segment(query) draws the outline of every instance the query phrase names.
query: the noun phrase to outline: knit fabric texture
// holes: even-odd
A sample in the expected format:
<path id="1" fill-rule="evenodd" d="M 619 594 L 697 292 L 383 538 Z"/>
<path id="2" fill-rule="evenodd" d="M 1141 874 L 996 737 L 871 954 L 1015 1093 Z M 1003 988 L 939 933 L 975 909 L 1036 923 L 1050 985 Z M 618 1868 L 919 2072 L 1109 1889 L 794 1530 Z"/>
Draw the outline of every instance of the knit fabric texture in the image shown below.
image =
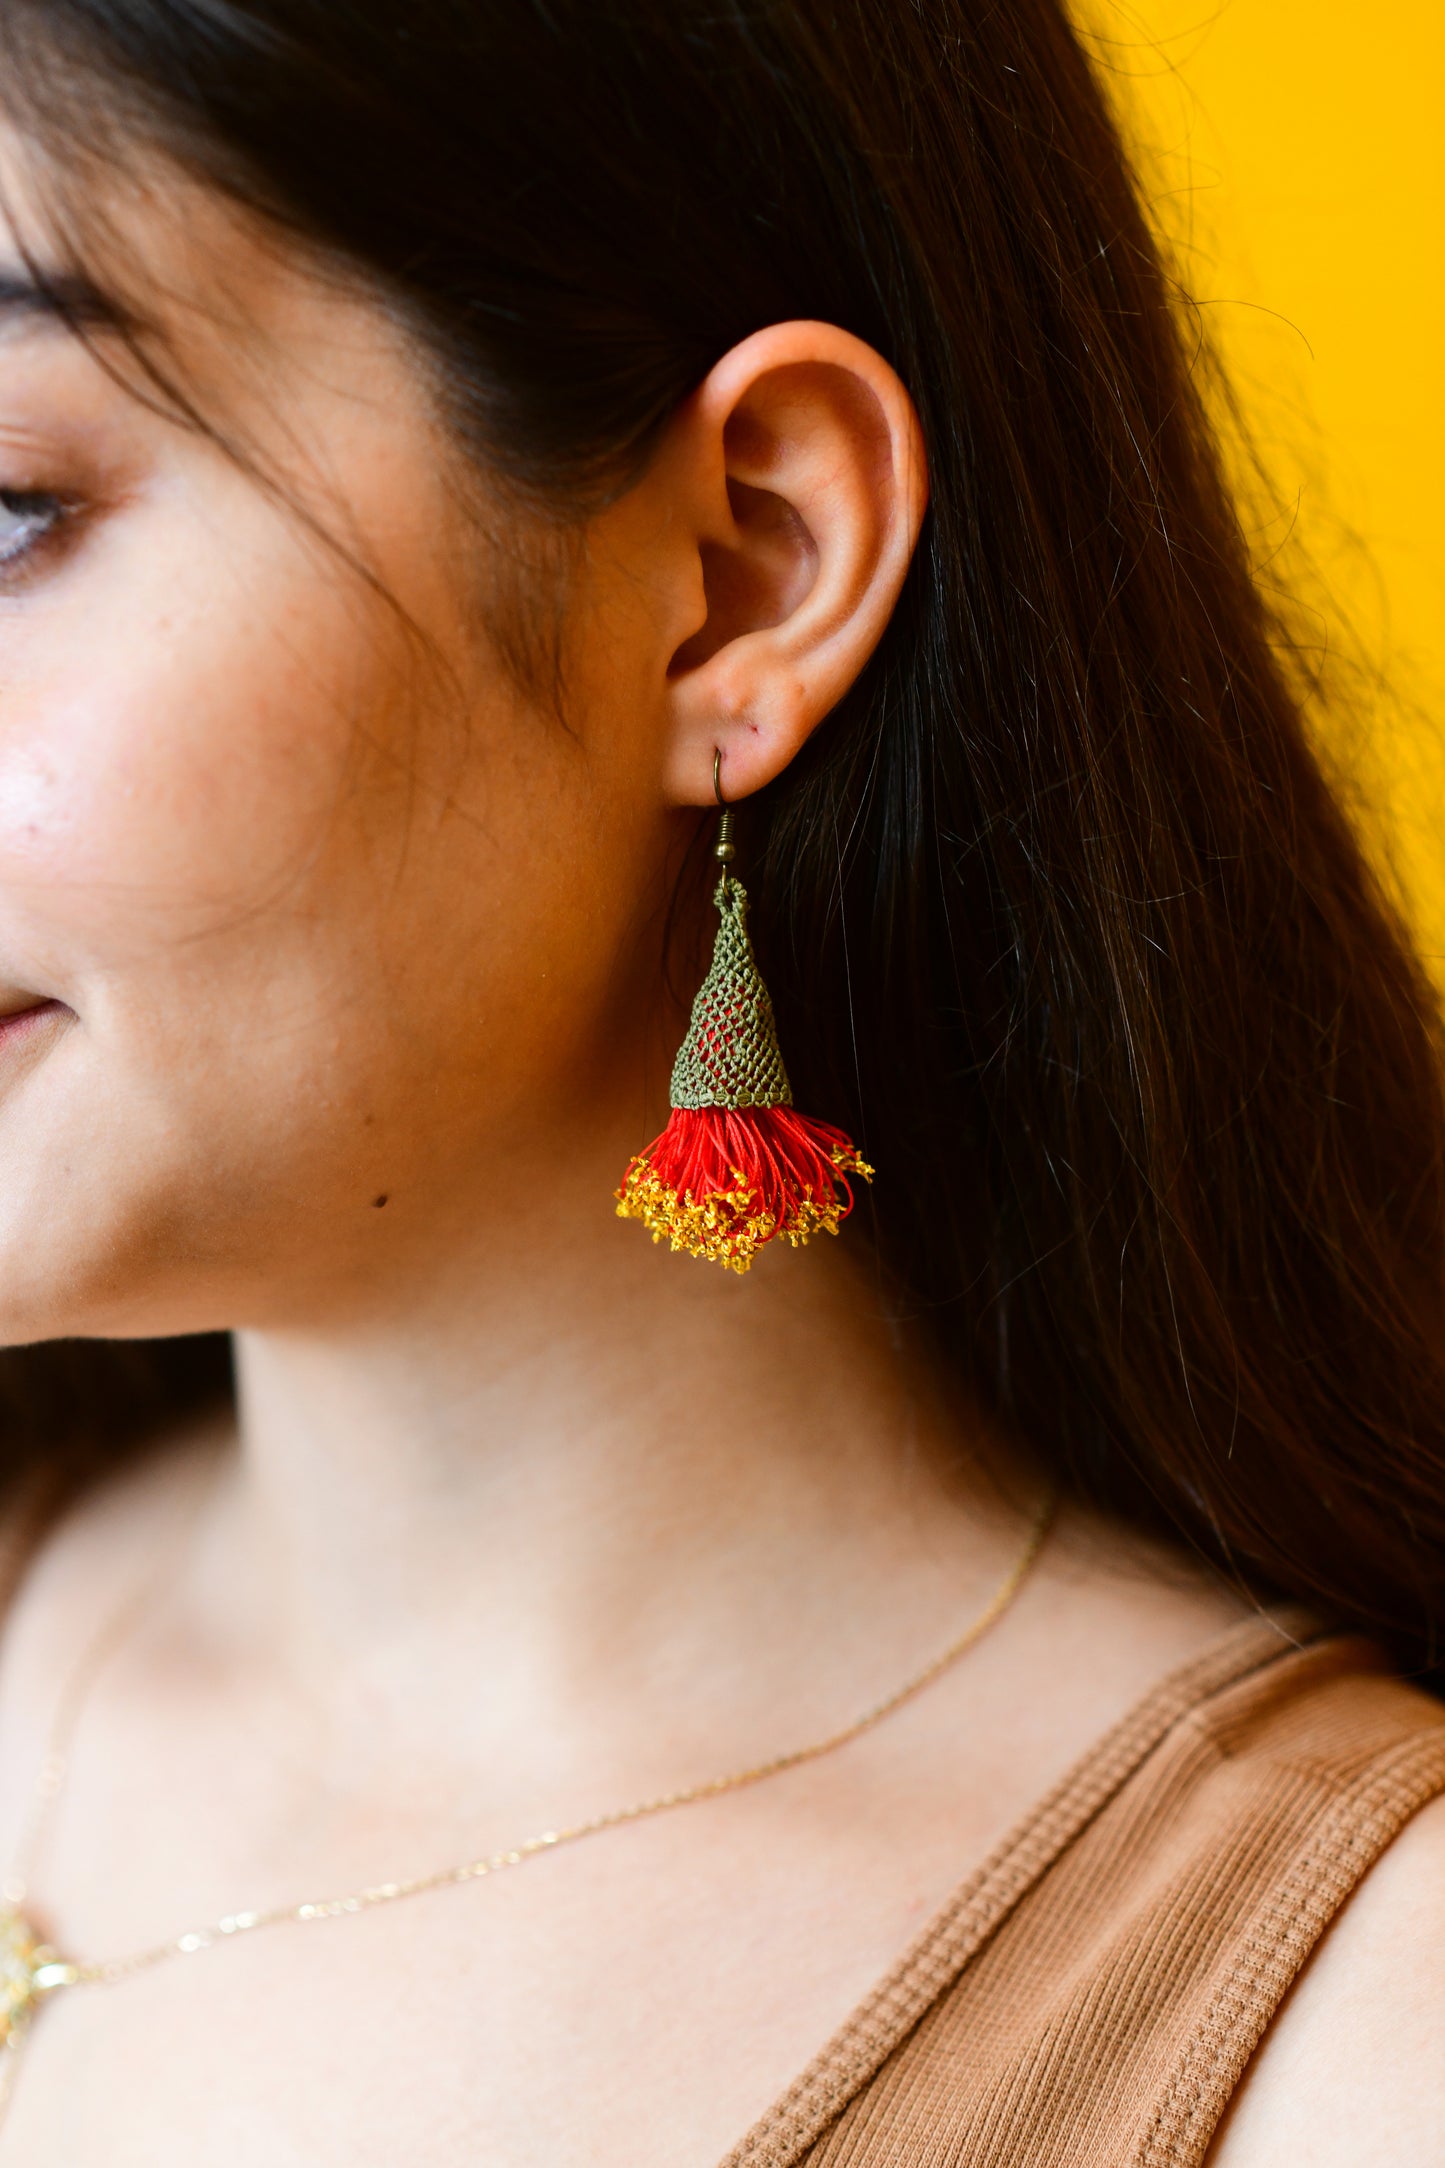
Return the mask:
<path id="1" fill-rule="evenodd" d="M 1221 2115 L 1267 2025 L 1327 1925 L 1384 1848 L 1422 1804 L 1445 1791 L 1445 1706 L 1391 1677 L 1368 1643 L 1325 1635 L 1299 1613 L 1243 1625 L 1160 1686 L 1099 1744 L 972 1877 L 803 2075 L 736 2148 L 721 2168 L 1201 2168 Z"/>
<path id="2" fill-rule="evenodd" d="M 715 1106 L 732 1111 L 792 1104 L 792 1093 L 778 1042 L 772 1002 L 758 969 L 746 928 L 747 896 L 740 882 L 724 870 L 714 896 L 720 915 L 711 965 L 695 999 L 688 1030 L 676 1057 L 671 1080 L 671 1106 L 692 1111 Z"/>

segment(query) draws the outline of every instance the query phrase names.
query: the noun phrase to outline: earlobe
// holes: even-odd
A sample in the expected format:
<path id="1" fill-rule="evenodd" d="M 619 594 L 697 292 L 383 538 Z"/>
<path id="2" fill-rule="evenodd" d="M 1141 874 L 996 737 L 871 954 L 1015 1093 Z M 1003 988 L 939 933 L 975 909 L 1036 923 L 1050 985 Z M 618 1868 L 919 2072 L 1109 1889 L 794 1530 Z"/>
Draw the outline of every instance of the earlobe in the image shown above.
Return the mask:
<path id="1" fill-rule="evenodd" d="M 728 799 L 744 798 L 780 774 L 857 678 L 882 637 L 907 573 L 927 500 L 922 438 L 913 404 L 895 372 L 873 349 L 832 325 L 801 323 L 769 327 L 724 356 L 679 419 L 679 473 L 686 476 L 706 618 L 673 652 L 668 663 L 668 792 L 677 804 L 710 802 L 714 749 L 721 747 Z"/>

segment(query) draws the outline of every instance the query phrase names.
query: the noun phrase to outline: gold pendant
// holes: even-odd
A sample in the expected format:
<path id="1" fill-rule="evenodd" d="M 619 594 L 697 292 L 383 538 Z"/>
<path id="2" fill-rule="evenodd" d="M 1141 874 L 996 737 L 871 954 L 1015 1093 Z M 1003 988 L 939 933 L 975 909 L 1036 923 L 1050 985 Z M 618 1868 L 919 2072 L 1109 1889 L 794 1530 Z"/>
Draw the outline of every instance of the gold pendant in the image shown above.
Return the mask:
<path id="1" fill-rule="evenodd" d="M 19 2043 L 40 2001 L 48 1994 L 77 1980 L 76 1968 L 60 1958 L 55 1950 L 40 1939 L 28 1920 L 15 1909 L 0 1910 L 0 2050 L 13 2050 Z"/>

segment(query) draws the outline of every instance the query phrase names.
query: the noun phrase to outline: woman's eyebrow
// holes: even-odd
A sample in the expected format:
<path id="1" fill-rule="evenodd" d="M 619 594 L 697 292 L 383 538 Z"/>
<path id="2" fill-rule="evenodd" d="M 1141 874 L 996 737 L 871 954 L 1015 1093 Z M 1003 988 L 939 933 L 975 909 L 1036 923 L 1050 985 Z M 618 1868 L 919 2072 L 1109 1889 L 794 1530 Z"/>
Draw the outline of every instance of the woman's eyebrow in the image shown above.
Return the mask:
<path id="1" fill-rule="evenodd" d="M 77 326 L 120 328 L 126 319 L 121 308 L 81 275 L 64 273 L 36 275 L 10 264 L 0 262 L 0 326 L 22 319 L 48 321 L 72 328 Z"/>

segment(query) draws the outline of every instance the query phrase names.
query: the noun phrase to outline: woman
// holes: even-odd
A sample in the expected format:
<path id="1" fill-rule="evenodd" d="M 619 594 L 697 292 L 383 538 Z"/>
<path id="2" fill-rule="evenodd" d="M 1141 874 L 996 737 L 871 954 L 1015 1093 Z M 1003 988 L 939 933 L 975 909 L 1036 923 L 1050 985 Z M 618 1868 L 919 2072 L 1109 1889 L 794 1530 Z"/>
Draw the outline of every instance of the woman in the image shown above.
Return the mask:
<path id="1" fill-rule="evenodd" d="M 1097 88 L 1055 2 L 743 0 L 6 0 L 0 381 L 3 1288 L 13 1560 L 0 1692 L 9 2159 L 487 2163 L 523 2168 L 922 2162 L 1418 2163 L 1445 2122 L 1445 1715 L 1432 1695 L 1445 1561 L 1445 1114 L 1431 998 L 1307 746 L 1301 665 L 1253 582 L 1196 396 L 1194 361 Z M 744 931 L 772 992 L 789 1096 Z"/>

